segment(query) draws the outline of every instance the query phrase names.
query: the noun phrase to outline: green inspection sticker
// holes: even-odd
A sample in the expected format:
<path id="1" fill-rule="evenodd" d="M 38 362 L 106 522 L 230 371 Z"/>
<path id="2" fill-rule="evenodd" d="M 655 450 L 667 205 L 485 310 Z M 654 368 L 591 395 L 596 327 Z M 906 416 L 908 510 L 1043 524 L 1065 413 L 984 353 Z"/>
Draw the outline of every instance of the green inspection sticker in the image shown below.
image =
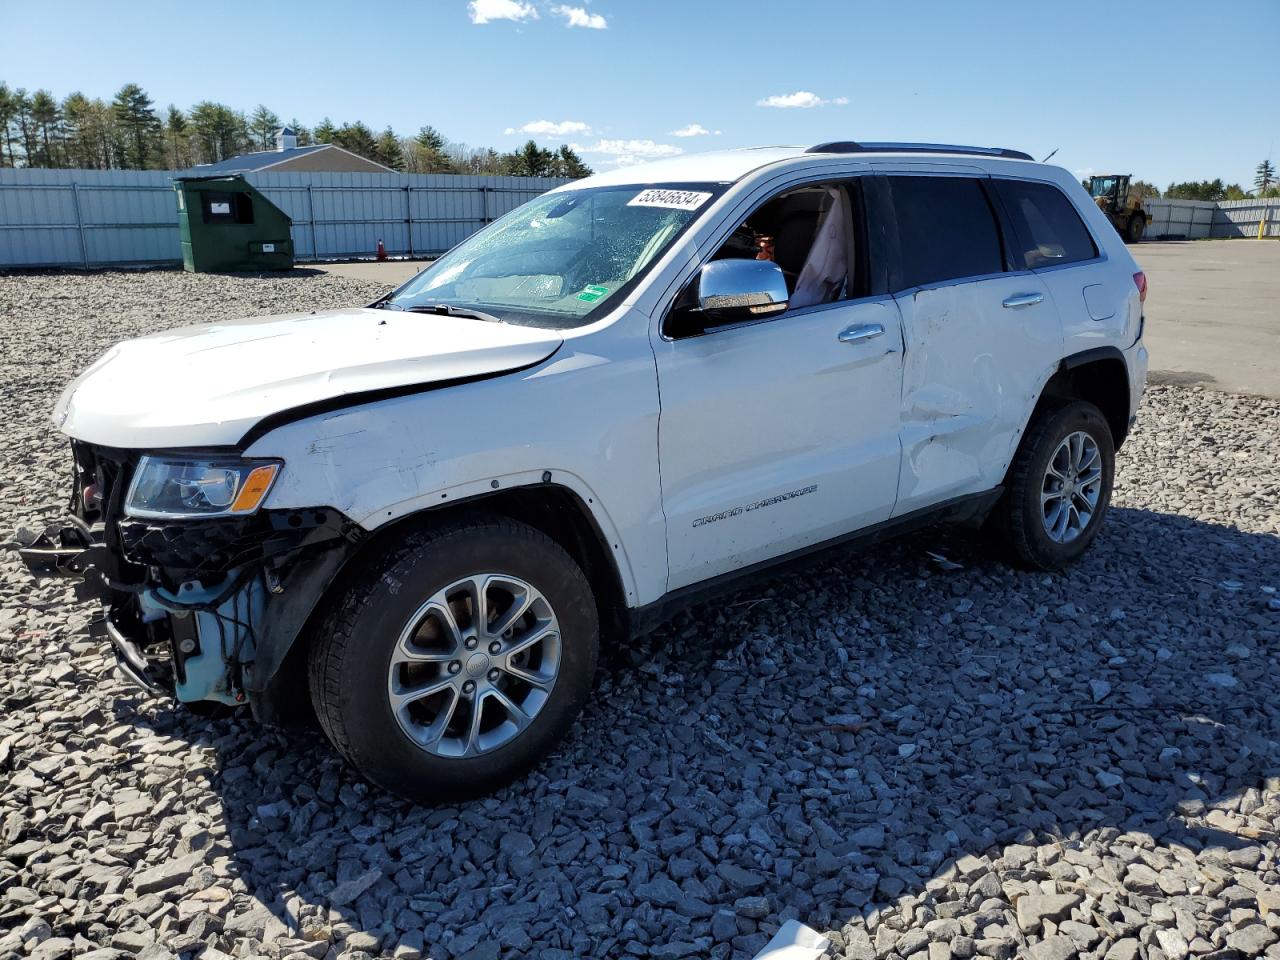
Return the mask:
<path id="1" fill-rule="evenodd" d="M 607 287 L 600 285 L 588 285 L 577 295 L 577 299 L 585 302 L 592 303 L 597 301 L 608 295 L 610 291 Z"/>

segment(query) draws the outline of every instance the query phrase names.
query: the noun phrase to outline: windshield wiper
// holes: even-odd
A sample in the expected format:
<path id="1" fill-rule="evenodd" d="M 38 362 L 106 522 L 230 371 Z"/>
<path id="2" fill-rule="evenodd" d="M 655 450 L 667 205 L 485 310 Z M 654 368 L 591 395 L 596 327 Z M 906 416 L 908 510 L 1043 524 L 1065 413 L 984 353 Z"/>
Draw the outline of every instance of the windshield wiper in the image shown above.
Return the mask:
<path id="1" fill-rule="evenodd" d="M 443 303 L 426 305 L 416 305 L 403 308 L 406 312 L 433 314 L 464 318 L 468 318 L 491 322 L 502 323 L 501 319 L 491 314 L 469 308 L 465 308 Z"/>

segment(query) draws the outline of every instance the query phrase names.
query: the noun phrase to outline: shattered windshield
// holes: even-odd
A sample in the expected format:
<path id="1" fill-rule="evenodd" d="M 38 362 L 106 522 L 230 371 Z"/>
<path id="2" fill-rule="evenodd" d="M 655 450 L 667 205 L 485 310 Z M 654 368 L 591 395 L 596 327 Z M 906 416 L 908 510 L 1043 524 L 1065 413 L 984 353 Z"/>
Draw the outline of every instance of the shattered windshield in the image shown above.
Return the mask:
<path id="1" fill-rule="evenodd" d="M 561 328 L 583 325 L 662 254 L 690 222 L 722 191 L 721 184 L 601 187 L 546 194 L 526 204 L 461 243 L 378 305 L 427 312 L 442 305 L 459 310 L 479 310 L 506 322 Z"/>

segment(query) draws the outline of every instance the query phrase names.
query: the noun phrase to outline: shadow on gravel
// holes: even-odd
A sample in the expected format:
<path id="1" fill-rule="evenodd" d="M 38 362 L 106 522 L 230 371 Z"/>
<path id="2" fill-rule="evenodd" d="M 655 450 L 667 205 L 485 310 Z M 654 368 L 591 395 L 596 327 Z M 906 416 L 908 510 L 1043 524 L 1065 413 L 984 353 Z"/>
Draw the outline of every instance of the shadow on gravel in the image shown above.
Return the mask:
<path id="1" fill-rule="evenodd" d="M 519 955 L 537 943 L 539 956 L 683 956 L 751 956 L 786 917 L 832 931 L 910 896 L 939 916 L 952 916 L 934 897 L 957 886 L 929 881 L 965 875 L 965 854 L 992 854 L 1011 843 L 1072 842 L 1087 832 L 1134 833 L 1135 843 L 1246 848 L 1260 839 L 1249 821 L 1262 779 L 1280 774 L 1279 614 L 1269 611 L 1264 587 L 1280 587 L 1280 539 L 1145 510 L 1114 509 L 1103 538 L 1078 566 L 1058 577 L 1009 570 L 957 535 L 932 533 L 809 568 L 686 615 L 605 662 L 594 701 L 563 750 L 531 777 L 496 796 L 461 807 L 417 808 L 367 787 L 339 763 L 317 733 L 286 734 L 234 719 L 207 724 L 165 709 L 151 714 L 155 728 L 212 745 L 227 831 L 229 866 L 266 907 L 227 931 L 328 934 L 374 952 L 422 937 L 431 957 Z M 968 895 L 1000 896 L 997 875 L 985 872 Z M 1162 876 L 1153 896 L 1177 894 L 1178 879 Z M 943 569 L 926 551 L 941 551 L 961 569 Z"/>

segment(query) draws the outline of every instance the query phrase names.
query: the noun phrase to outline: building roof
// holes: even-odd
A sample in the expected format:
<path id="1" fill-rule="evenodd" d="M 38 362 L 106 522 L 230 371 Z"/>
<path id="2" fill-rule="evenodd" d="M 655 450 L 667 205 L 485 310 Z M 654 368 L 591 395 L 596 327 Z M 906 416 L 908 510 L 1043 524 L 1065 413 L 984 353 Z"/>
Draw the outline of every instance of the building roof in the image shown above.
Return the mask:
<path id="1" fill-rule="evenodd" d="M 279 166 L 299 157 L 324 151 L 337 151 L 355 156 L 359 156 L 333 144 L 315 144 L 307 146 L 271 150 L 251 153 L 231 157 L 215 163 L 197 165 L 184 172 L 192 176 L 211 176 L 260 171 Z M 387 172 L 397 172 L 390 168 L 366 158 L 359 158 Z"/>
<path id="2" fill-rule="evenodd" d="M 283 150 L 273 150 L 250 153 L 228 158 L 215 163 L 198 165 L 190 169 L 190 173 L 201 176 L 237 173 L 261 170 L 296 157 L 314 152 L 325 148 L 326 144 L 291 148 Z"/>

